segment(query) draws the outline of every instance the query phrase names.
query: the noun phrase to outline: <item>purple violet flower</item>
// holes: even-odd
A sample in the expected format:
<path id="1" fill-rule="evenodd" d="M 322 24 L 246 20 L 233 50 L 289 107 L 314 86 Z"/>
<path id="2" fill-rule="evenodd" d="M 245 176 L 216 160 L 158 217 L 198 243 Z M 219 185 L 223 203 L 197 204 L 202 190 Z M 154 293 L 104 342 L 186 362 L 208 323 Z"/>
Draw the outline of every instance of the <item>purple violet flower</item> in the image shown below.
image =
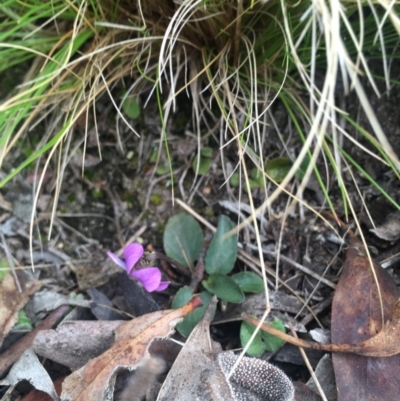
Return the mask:
<path id="1" fill-rule="evenodd" d="M 109 251 L 107 254 L 116 264 L 126 270 L 127 274 L 141 282 L 141 283 L 148 292 L 159 291 L 163 291 L 169 286 L 170 282 L 168 281 L 161 281 L 161 271 L 156 267 L 149 267 L 141 268 L 137 265 L 144 253 L 144 249 L 142 245 L 138 243 L 132 243 L 124 248 L 124 257 L 125 261 L 121 259 L 113 253 Z"/>

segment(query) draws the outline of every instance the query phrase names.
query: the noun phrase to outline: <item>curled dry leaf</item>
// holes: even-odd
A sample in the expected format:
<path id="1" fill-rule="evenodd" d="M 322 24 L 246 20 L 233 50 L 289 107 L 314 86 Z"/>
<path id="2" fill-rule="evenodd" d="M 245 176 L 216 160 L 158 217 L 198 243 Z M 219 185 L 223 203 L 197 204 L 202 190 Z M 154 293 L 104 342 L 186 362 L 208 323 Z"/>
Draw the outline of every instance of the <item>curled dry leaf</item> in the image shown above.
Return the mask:
<path id="1" fill-rule="evenodd" d="M 51 401 L 54 399 L 47 394 L 39 390 L 32 390 L 24 397 L 19 400 L 20 401 Z M 54 386 L 56 391 L 58 395 L 61 394 L 61 389 L 62 383 L 66 376 L 62 376 L 54 382 Z"/>
<path id="2" fill-rule="evenodd" d="M 325 354 L 320 360 L 317 365 L 314 372 L 319 384 L 322 389 L 325 396 L 328 401 L 337 401 L 337 392 L 332 360 L 331 356 L 329 354 Z M 315 382 L 313 378 L 310 378 L 306 384 L 310 389 L 319 394 L 319 391 Z"/>
<path id="3" fill-rule="evenodd" d="M 91 359 L 99 355 L 111 347 L 115 340 L 115 331 L 117 327 L 126 324 L 126 321 L 65 321 L 54 330 L 41 330 L 35 337 L 32 345 L 33 349 L 36 354 L 54 361 L 68 367 L 72 370 L 76 370 L 83 366 Z"/>
<path id="4" fill-rule="evenodd" d="M 6 378 L 0 381 L 0 385 L 16 385 L 23 380 L 27 380 L 36 389 L 46 393 L 51 396 L 54 400 L 58 400 L 58 396 L 54 387 L 52 380 L 47 372 L 39 361 L 37 357 L 31 349 L 27 349 L 13 366 Z"/>
<path id="5" fill-rule="evenodd" d="M 196 297 L 185 306 L 176 310 L 171 311 L 156 321 L 152 321 L 152 314 L 145 315 L 134 320 L 141 324 L 144 329 L 135 335 L 129 337 L 128 331 L 120 332 L 119 339 L 111 348 L 98 357 L 89 361 L 87 364 L 67 377 L 64 382 L 61 397 L 62 401 L 111 401 L 113 398 L 114 386 L 117 372 L 121 369 L 125 369 L 132 370 L 140 366 L 145 356 L 148 347 L 154 338 L 159 337 L 165 337 L 171 334 L 175 326 L 185 315 L 201 305 L 200 297 Z"/>
<path id="6" fill-rule="evenodd" d="M 394 306 L 390 317 L 380 332 L 375 336 L 357 345 L 357 354 L 372 357 L 391 357 L 400 354 L 400 300 L 398 300 Z"/>
<path id="7" fill-rule="evenodd" d="M 383 327 L 383 321 L 387 320 L 399 296 L 397 287 L 390 275 L 376 263 L 371 266 L 363 245 L 357 238 L 353 236 L 348 250 L 343 270 L 333 298 L 332 309 L 331 337 L 333 343 L 344 344 L 358 344 L 358 353 L 365 347 L 365 342 L 379 333 Z M 334 353 L 332 357 L 338 392 L 338 401 L 348 401 L 391 400 L 398 399 L 400 392 L 400 355 L 385 358 L 371 357 L 352 354 Z M 391 330 L 386 330 L 379 336 L 377 341 L 372 343 L 376 346 L 374 356 L 388 353 L 379 348 L 386 345 L 383 340 Z"/>
<path id="8" fill-rule="evenodd" d="M 212 364 L 213 366 L 212 354 L 221 352 L 221 346 L 210 338 L 209 330 L 209 326 L 215 312 L 216 306 L 216 297 L 214 296 L 203 317 L 191 333 L 175 361 L 157 397 L 157 401 L 167 401 L 172 400 L 179 401 L 201 399 L 205 399 L 206 391 L 213 391 L 205 387 L 205 376 L 213 371 Z M 225 392 L 225 399 L 230 391 L 221 374 L 218 377 L 220 384 L 219 391 Z M 220 398 L 214 398 L 213 399 L 219 400 Z"/>
<path id="9" fill-rule="evenodd" d="M 97 357 L 108 349 L 116 342 L 123 340 L 127 340 L 134 337 L 161 318 L 168 315 L 171 311 L 165 310 L 147 314 L 145 318 L 137 318 L 130 321 L 78 321 L 68 320 L 59 325 L 56 330 L 44 330 L 39 332 L 36 336 L 33 343 L 33 348 L 36 354 L 54 361 L 68 367 L 72 370 L 77 370 L 87 363 L 91 359 Z"/>
<path id="10" fill-rule="evenodd" d="M 22 291 L 20 292 L 14 278 L 10 273 L 6 274 L 0 282 L 0 347 L 5 337 L 9 332 L 17 321 L 18 317 L 18 312 L 22 309 L 29 299 L 29 296 L 33 294 L 41 288 L 42 284 L 38 281 L 35 280 L 26 282 L 22 273 L 17 272 L 17 277 L 19 281 Z"/>
<path id="11" fill-rule="evenodd" d="M 12 364 L 18 360 L 25 350 L 31 347 L 36 335 L 42 331 L 50 328 L 58 322 L 68 310 L 70 308 L 66 305 L 62 305 L 55 310 L 48 316 L 37 326 L 31 331 L 25 335 L 25 336 L 15 343 L 4 352 L 0 356 L 0 378 L 7 371 Z"/>
<path id="12" fill-rule="evenodd" d="M 400 212 L 391 213 L 383 224 L 375 229 L 370 229 L 370 231 L 380 238 L 387 241 L 394 241 L 400 238 Z"/>

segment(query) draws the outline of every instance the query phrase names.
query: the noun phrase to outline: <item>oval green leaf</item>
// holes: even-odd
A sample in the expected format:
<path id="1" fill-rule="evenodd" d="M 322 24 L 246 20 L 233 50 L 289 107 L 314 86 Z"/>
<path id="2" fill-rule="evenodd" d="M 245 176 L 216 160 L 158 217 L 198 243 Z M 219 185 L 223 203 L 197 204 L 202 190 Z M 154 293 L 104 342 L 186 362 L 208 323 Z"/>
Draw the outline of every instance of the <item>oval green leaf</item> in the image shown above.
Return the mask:
<path id="1" fill-rule="evenodd" d="M 265 343 L 267 351 L 273 352 L 280 348 L 285 342 L 285 341 L 277 337 L 263 331 L 262 332 L 262 337 Z M 272 327 L 282 332 L 286 333 L 286 329 L 282 321 L 279 319 L 275 317 L 273 322 L 268 324 Z"/>
<path id="2" fill-rule="evenodd" d="M 244 294 L 238 285 L 232 279 L 227 276 L 223 274 L 215 273 L 217 274 L 211 274 L 208 279 L 203 281 L 202 283 L 205 289 L 215 295 L 222 300 L 233 303 L 239 303 L 243 302 L 244 298 Z"/>
<path id="3" fill-rule="evenodd" d="M 124 100 L 124 102 L 122 106 L 123 111 L 126 115 L 127 116 L 132 119 L 138 119 L 140 115 L 140 106 L 136 98 L 128 97 Z"/>
<path id="4" fill-rule="evenodd" d="M 169 166 L 164 164 L 159 164 L 156 169 L 156 174 L 158 175 L 162 175 L 167 174 L 170 170 Z"/>
<path id="5" fill-rule="evenodd" d="M 257 168 L 253 168 L 250 174 L 252 179 L 254 183 L 256 183 L 259 188 L 262 188 L 264 185 L 264 175 L 262 171 L 261 171 Z"/>
<path id="6" fill-rule="evenodd" d="M 212 156 L 213 151 L 212 148 L 208 147 L 205 147 L 201 149 L 201 155 L 207 158 L 211 158 Z"/>
<path id="7" fill-rule="evenodd" d="M 259 330 L 252 342 L 247 351 L 247 354 L 251 357 L 257 357 L 261 356 L 266 349 L 265 343 L 262 340 L 261 330 L 260 332 Z M 240 336 L 241 344 L 243 348 L 247 345 L 256 328 L 257 327 L 250 323 L 243 321 L 241 325 L 240 332 Z"/>
<path id="8" fill-rule="evenodd" d="M 238 173 L 233 173 L 231 176 L 229 181 L 231 186 L 234 187 L 238 187 L 240 183 L 240 177 Z"/>
<path id="9" fill-rule="evenodd" d="M 266 172 L 270 178 L 277 182 L 277 183 L 281 183 L 284 179 L 292 166 L 292 163 L 290 159 L 281 157 L 280 158 L 276 158 L 269 161 L 266 166 Z"/>
<path id="10" fill-rule="evenodd" d="M 179 289 L 174 298 L 172 302 L 172 309 L 177 309 L 183 306 L 189 302 L 192 298 L 193 297 L 193 293 L 190 287 L 188 286 L 184 286 Z"/>
<path id="11" fill-rule="evenodd" d="M 192 166 L 193 171 L 199 175 L 203 175 L 207 173 L 210 169 L 211 165 L 211 160 L 210 158 L 202 157 L 200 158 L 200 162 L 198 166 L 198 162 L 198 156 L 196 156 L 193 161 Z M 198 171 L 197 168 L 197 166 L 198 167 Z"/>
<path id="12" fill-rule="evenodd" d="M 218 273 L 223 274 L 227 274 L 233 269 L 237 255 L 237 235 L 235 234 L 225 238 L 226 234 L 235 228 L 234 224 L 227 216 L 221 215 L 218 222 L 217 230 L 209 246 L 205 259 L 205 269 L 208 274 Z"/>
<path id="13" fill-rule="evenodd" d="M 205 291 L 200 294 L 203 305 L 187 315 L 181 323 L 177 324 L 176 328 L 181 335 L 188 337 L 194 328 L 202 318 L 206 309 L 211 301 L 212 296 L 209 292 Z M 181 307 L 191 300 L 193 296 L 192 291 L 189 286 L 183 286 L 177 293 L 172 303 L 172 308 L 175 309 Z"/>
<path id="14" fill-rule="evenodd" d="M 202 249 L 204 240 L 200 226 L 196 220 L 191 216 L 185 213 L 180 213 L 170 218 L 165 228 L 163 239 L 164 247 L 166 253 L 170 258 L 175 260 L 184 266 L 192 268 L 194 263 L 197 259 Z"/>
<path id="15" fill-rule="evenodd" d="M 311 157 L 307 154 L 300 165 L 300 166 L 295 175 L 300 180 L 302 180 L 304 177 L 309 165 L 311 161 Z"/>
<path id="16" fill-rule="evenodd" d="M 243 272 L 232 275 L 231 277 L 239 286 L 242 291 L 245 292 L 258 293 L 264 291 L 264 284 L 262 278 L 252 272 Z"/>

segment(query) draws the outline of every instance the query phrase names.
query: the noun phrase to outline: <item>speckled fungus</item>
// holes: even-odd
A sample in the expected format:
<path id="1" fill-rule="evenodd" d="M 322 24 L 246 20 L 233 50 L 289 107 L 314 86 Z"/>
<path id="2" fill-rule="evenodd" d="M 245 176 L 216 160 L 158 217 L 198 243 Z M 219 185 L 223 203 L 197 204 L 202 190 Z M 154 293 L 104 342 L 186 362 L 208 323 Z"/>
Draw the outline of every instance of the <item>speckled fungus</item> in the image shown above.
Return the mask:
<path id="1" fill-rule="evenodd" d="M 235 370 L 229 379 L 230 384 L 232 384 L 232 391 L 236 401 L 260 400 L 265 401 L 294 401 L 294 388 L 291 382 L 284 372 L 273 365 L 259 359 L 243 357 Z M 218 363 L 223 373 L 227 377 L 231 369 L 239 357 L 232 352 L 225 352 L 218 355 Z"/>

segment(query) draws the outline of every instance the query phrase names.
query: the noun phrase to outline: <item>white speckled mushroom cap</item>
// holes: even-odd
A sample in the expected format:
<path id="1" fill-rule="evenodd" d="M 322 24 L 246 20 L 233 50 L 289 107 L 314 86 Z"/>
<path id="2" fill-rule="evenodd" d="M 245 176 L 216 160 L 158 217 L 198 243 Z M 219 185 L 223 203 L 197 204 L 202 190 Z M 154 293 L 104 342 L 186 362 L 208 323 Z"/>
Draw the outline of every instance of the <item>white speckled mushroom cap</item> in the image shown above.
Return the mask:
<path id="1" fill-rule="evenodd" d="M 294 401 L 294 388 L 290 380 L 282 370 L 271 364 L 256 358 L 243 357 L 238 366 L 229 379 L 235 399 L 235 401 Z M 218 355 L 218 363 L 222 371 L 226 377 L 239 357 L 232 352 L 225 352 Z"/>

